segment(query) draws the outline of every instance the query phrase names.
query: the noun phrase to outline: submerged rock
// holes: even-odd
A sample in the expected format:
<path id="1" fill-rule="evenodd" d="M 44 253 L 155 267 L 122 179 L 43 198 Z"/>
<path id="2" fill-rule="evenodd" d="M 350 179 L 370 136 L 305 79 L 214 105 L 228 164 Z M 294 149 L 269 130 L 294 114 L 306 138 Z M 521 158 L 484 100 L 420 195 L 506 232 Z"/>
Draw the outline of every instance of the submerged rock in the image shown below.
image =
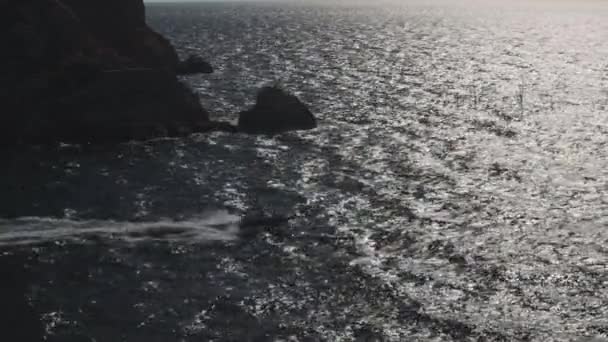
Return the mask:
<path id="1" fill-rule="evenodd" d="M 201 57 L 192 55 L 186 59 L 178 63 L 176 70 L 177 74 L 181 75 L 196 74 L 200 73 L 209 74 L 214 72 L 212 66 Z"/>
<path id="2" fill-rule="evenodd" d="M 315 118 L 306 105 L 295 96 L 278 87 L 264 87 L 258 92 L 256 104 L 251 109 L 241 112 L 239 116 L 238 126 L 238 130 L 242 132 L 254 134 L 274 134 L 287 131 L 312 129 L 317 126 Z"/>

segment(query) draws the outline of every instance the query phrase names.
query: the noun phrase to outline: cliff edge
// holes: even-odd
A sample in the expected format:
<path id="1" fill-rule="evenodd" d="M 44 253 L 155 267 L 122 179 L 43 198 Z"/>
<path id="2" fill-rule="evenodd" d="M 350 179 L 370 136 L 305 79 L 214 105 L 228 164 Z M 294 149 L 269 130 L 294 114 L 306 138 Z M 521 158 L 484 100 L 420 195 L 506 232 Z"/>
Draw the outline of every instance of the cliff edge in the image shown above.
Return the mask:
<path id="1" fill-rule="evenodd" d="M 167 40 L 146 25 L 143 0 L 0 0 L 0 40 L 4 46 L 0 59 L 0 144 L 26 143 L 123 141 L 169 135 L 178 135 L 207 129 L 210 125 L 207 112 L 202 108 L 196 95 L 177 80 L 176 72 L 179 62 L 175 50 Z"/>

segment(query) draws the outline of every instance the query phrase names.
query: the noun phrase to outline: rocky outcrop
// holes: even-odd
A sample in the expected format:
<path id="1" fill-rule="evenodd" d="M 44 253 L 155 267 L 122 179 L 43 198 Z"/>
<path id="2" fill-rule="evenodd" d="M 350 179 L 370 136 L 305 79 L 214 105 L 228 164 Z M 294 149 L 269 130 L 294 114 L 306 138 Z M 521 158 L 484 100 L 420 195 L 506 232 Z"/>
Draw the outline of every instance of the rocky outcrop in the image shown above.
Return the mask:
<path id="1" fill-rule="evenodd" d="M 205 130 L 209 122 L 206 112 L 200 106 L 198 96 L 193 93 L 183 84 L 176 81 L 175 76 L 163 69 L 144 69 L 105 70 L 96 76 L 94 81 L 87 83 L 77 90 L 58 99 L 55 108 L 54 120 L 47 125 L 42 132 L 33 132 L 38 141 L 44 139 L 46 131 L 50 131 L 67 141 L 80 142 L 89 142 L 90 137 L 94 137 L 95 141 L 123 141 L 132 139 L 141 140 L 156 137 L 185 135 L 196 131 Z"/>
<path id="2" fill-rule="evenodd" d="M 173 69 L 177 67 L 178 59 L 177 53 L 168 40 L 148 27 L 145 20 L 145 8 L 142 0 L 59 0 L 76 13 L 87 32 L 94 36 L 103 46 L 112 47 L 119 55 L 129 57 L 137 66 L 153 68 L 168 68 Z"/>
<path id="3" fill-rule="evenodd" d="M 177 66 L 176 71 L 179 75 L 184 75 L 204 73 L 205 74 L 213 73 L 213 69 L 211 65 L 199 56 L 191 55 L 186 59 L 182 61 L 178 62 Z"/>
<path id="4" fill-rule="evenodd" d="M 253 134 L 274 134 L 287 131 L 312 129 L 317 126 L 315 118 L 306 105 L 299 100 L 296 96 L 290 94 L 278 87 L 264 87 L 258 93 L 256 103 L 251 109 L 241 112 L 239 116 L 238 129 L 241 132 Z"/>
<path id="5" fill-rule="evenodd" d="M 3 46 L 0 60 L 0 144 L 13 144 L 17 142 L 60 141 L 95 141 L 140 139 L 162 135 L 180 134 L 214 127 L 195 95 L 176 78 L 176 70 L 179 62 L 175 50 L 167 40 L 146 25 L 143 0 L 0 0 L 0 41 Z"/>

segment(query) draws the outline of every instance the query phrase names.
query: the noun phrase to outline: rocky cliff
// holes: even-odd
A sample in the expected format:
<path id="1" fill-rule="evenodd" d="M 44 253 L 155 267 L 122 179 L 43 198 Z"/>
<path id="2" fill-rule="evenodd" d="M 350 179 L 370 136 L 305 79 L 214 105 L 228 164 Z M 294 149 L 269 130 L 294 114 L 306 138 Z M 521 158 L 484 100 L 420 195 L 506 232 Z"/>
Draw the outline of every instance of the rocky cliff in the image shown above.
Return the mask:
<path id="1" fill-rule="evenodd" d="M 142 0 L 0 0 L 0 40 L 3 45 L 0 63 L 0 143 L 68 141 L 86 142 L 115 141 L 185 133 L 195 130 L 203 130 L 210 125 L 207 113 L 199 104 L 197 96 L 179 82 L 175 74 L 179 59 L 174 49 L 166 39 L 145 24 L 145 9 Z"/>

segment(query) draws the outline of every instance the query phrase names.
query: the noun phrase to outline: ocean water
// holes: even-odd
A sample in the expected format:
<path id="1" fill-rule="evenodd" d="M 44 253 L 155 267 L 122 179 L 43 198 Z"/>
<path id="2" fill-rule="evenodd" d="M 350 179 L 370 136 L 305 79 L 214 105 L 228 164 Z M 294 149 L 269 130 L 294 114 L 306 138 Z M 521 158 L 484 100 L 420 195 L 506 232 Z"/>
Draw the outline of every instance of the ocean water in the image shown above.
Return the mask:
<path id="1" fill-rule="evenodd" d="M 269 137 L 221 133 L 109 146 L 64 146 L 2 152 L 5 165 L 0 172 L 0 260 L 26 265 L 29 275 L 26 293 L 52 341 L 583 341 L 608 336 L 608 7 L 602 2 L 436 3 L 406 2 L 379 5 L 214 3 L 148 5 L 149 24 L 172 40 L 181 55 L 199 54 L 215 65 L 215 74 L 185 77 L 215 119 L 236 120 L 238 111 L 252 104 L 258 87 L 277 81 L 301 98 L 319 118 L 318 129 Z"/>

